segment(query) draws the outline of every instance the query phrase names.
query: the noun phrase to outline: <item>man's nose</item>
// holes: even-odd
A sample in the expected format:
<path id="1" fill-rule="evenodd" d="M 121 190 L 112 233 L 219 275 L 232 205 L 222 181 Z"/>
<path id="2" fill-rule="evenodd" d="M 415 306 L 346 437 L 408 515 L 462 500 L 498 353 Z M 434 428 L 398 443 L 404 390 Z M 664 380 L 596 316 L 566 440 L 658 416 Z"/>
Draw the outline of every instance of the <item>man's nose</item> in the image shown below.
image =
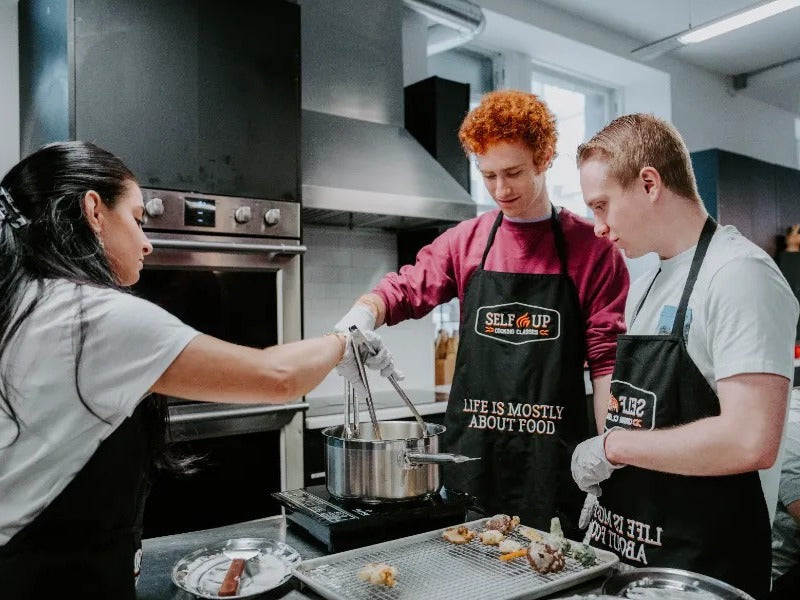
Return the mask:
<path id="1" fill-rule="evenodd" d="M 601 238 L 608 235 L 609 229 L 605 223 L 601 221 L 596 219 L 594 225 L 594 232 L 597 238 Z"/>
<path id="2" fill-rule="evenodd" d="M 507 178 L 497 177 L 497 192 L 498 196 L 503 196 L 511 193 L 511 187 Z"/>
<path id="3" fill-rule="evenodd" d="M 146 256 L 150 255 L 153 251 L 153 246 L 149 239 L 145 235 L 143 247 L 143 252 L 144 256 Z"/>

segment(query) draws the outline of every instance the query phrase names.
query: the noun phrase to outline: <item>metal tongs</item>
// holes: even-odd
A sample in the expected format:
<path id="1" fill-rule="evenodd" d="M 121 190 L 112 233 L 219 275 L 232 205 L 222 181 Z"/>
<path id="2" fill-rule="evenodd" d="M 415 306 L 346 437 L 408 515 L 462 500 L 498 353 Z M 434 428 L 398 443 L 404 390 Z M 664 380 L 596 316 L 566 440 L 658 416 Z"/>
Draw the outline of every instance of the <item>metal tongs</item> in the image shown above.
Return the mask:
<path id="1" fill-rule="evenodd" d="M 349 382 L 345 380 L 345 419 L 343 431 L 343 438 L 348 439 L 360 438 L 360 415 L 357 392 Z M 359 349 L 360 344 L 351 333 L 348 343 L 355 359 L 359 373 L 359 378 L 365 388 L 367 406 L 372 423 L 374 438 L 378 440 L 382 440 L 380 429 L 366 372 Z M 358 331 L 362 339 L 366 342 L 365 337 Z M 371 350 L 367 343 L 364 348 Z"/>
<path id="2" fill-rule="evenodd" d="M 363 347 L 373 357 L 376 353 L 370 345 L 363 333 L 354 325 L 349 328 L 353 345 L 353 349 L 359 369 L 360 374 L 367 391 L 367 401 L 374 427 L 377 431 L 378 425 L 375 417 L 371 394 L 367 381 L 367 377 L 360 354 L 357 350 L 359 346 Z M 388 379 L 398 394 L 403 400 L 413 415 L 421 431 L 422 437 L 428 437 L 427 426 L 410 399 L 399 384 L 394 375 L 389 375 Z M 378 433 L 377 439 L 381 439 Z"/>

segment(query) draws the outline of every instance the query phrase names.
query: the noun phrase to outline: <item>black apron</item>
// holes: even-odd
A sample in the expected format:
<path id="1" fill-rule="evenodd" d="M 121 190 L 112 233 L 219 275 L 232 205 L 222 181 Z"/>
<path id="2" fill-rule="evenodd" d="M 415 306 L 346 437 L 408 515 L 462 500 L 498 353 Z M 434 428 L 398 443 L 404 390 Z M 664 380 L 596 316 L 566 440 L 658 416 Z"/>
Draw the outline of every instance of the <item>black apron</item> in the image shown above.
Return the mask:
<path id="1" fill-rule="evenodd" d="M 82 599 L 131 600 L 136 598 L 134 574 L 140 557 L 143 509 L 150 483 L 148 475 L 153 456 L 152 432 L 147 428 L 152 417 L 150 401 L 144 400 L 136 409 L 99 447 L 88 462 L 68 485 L 44 511 L 0 548 L 0 597 L 18 600 L 47 600 L 77 593 Z"/>
<path id="2" fill-rule="evenodd" d="M 669 567 L 689 570 L 720 579 L 758 598 L 764 598 L 769 590 L 771 550 L 768 513 L 757 471 L 727 476 L 683 476 L 628 466 L 615 471 L 601 486 L 602 492 L 594 511 L 590 530 L 592 545 L 617 553 L 623 562 L 639 567 Z M 622 335 L 618 337 L 616 363 L 611 385 L 611 395 L 605 428 L 618 427 L 647 430 L 673 427 L 720 414 L 719 399 L 688 354 L 683 333 L 688 301 L 717 224 L 709 217 L 700 236 L 670 335 Z M 634 312 L 634 320 L 649 292 L 649 287 Z"/>
<path id="3" fill-rule="evenodd" d="M 565 533 L 577 534 L 577 522 L 583 497 L 570 475 L 570 457 L 575 446 L 594 432 L 594 420 L 589 420 L 583 372 L 585 357 L 585 327 L 575 286 L 568 274 L 565 241 L 554 206 L 550 218 L 561 269 L 560 274 L 512 273 L 483 270 L 503 215 L 499 213 L 486 245 L 480 266 L 471 277 L 466 289 L 453 383 L 445 419 L 445 446 L 450 451 L 482 458 L 478 461 L 448 466 L 444 470 L 444 487 L 474 494 L 486 512 L 519 515 L 524 524 L 549 531 L 551 517 L 559 516 Z"/>

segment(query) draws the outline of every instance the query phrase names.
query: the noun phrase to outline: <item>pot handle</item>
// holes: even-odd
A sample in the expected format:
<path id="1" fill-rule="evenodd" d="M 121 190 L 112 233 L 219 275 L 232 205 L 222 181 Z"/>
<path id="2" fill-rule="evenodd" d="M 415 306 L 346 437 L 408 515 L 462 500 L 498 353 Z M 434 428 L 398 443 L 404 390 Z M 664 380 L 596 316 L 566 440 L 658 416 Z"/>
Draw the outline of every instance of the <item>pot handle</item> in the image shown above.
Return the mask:
<path id="1" fill-rule="evenodd" d="M 446 453 L 432 453 L 410 452 L 406 452 L 405 457 L 407 462 L 414 464 L 444 464 L 461 463 L 476 460 L 480 460 L 480 457 L 470 457 L 458 454 Z"/>

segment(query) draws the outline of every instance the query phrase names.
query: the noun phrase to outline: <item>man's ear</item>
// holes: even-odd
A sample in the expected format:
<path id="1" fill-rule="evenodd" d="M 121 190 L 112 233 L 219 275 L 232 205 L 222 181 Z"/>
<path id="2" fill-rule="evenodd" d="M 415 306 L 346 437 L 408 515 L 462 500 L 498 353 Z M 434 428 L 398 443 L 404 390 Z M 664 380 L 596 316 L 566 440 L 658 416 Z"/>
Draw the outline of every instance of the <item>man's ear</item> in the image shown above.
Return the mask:
<path id="1" fill-rule="evenodd" d="M 102 228 L 102 201 L 98 193 L 93 190 L 87 191 L 82 200 L 83 210 L 88 223 L 95 234 L 99 234 Z"/>
<path id="2" fill-rule="evenodd" d="M 659 173 L 655 168 L 647 166 L 641 169 L 639 175 L 640 181 L 646 193 L 654 199 L 656 199 L 662 187 L 662 181 Z"/>
<path id="3" fill-rule="evenodd" d="M 544 162 L 544 166 L 542 170 L 545 171 L 551 167 L 553 163 L 555 152 L 555 147 L 550 147 L 547 151 Z"/>

